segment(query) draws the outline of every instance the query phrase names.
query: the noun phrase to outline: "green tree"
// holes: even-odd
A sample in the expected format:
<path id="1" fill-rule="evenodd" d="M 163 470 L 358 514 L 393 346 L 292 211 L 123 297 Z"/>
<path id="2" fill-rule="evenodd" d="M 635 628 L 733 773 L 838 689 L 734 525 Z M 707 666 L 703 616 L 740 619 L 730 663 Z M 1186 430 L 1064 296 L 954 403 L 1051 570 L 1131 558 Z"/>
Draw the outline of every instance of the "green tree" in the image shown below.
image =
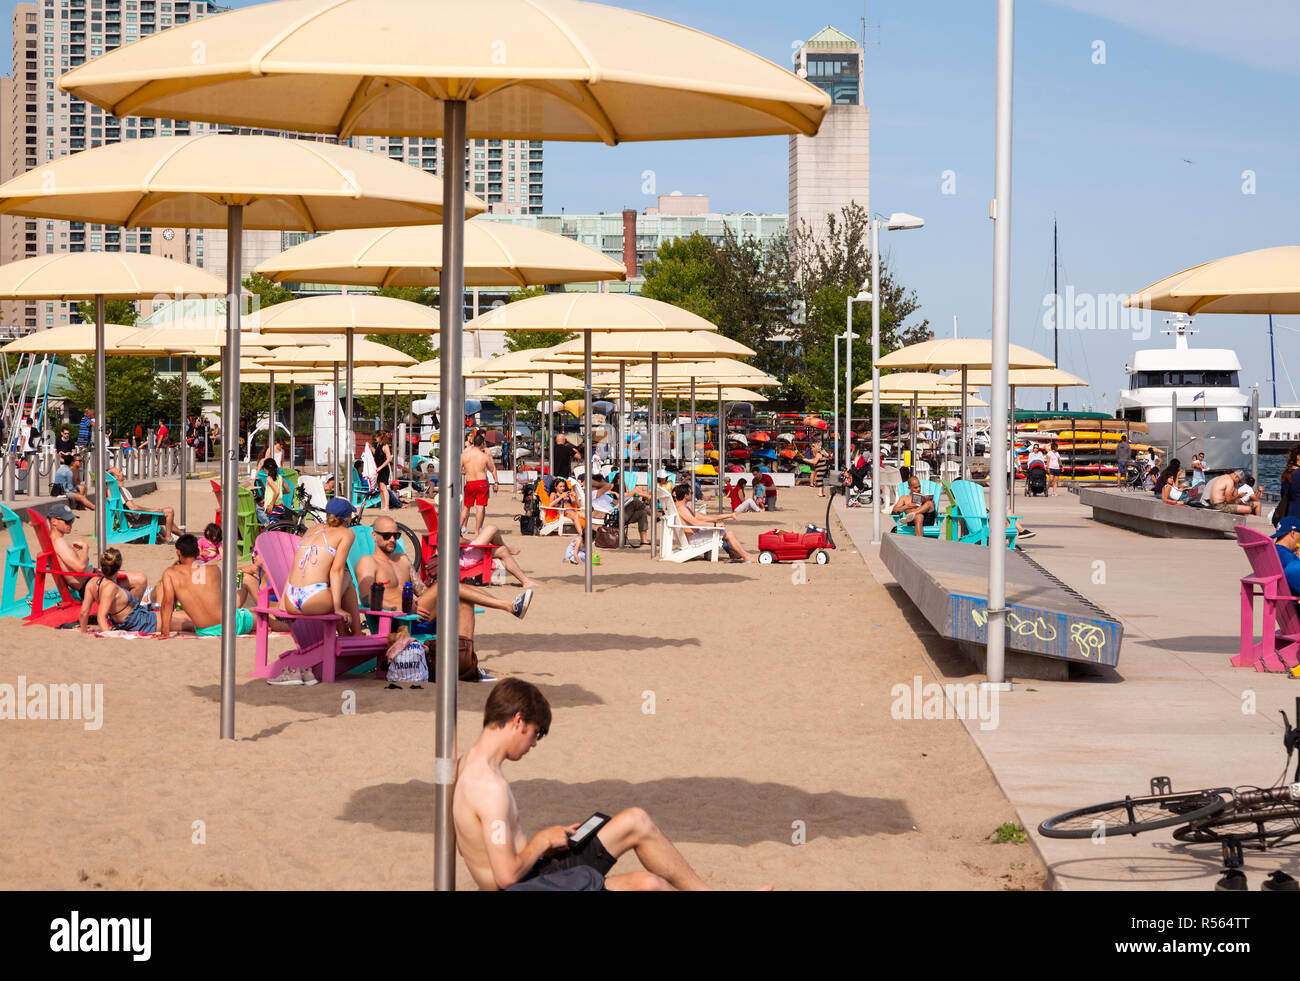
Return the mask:
<path id="1" fill-rule="evenodd" d="M 181 378 L 179 374 L 156 378 L 154 388 L 155 411 L 164 418 L 172 421 L 181 419 Z M 211 363 L 211 359 L 192 359 L 189 366 L 189 381 L 187 387 L 187 409 L 192 414 L 196 414 L 208 396 L 208 389 L 192 381 L 196 372 Z"/>
<path id="2" fill-rule="evenodd" d="M 110 299 L 105 302 L 105 324 L 132 326 L 138 321 L 138 313 L 134 303 L 128 300 Z M 95 304 L 83 301 L 78 304 L 77 313 L 82 323 L 95 324 Z"/>
<path id="3" fill-rule="evenodd" d="M 283 286 L 259 274 L 252 273 L 245 277 L 242 283 L 244 289 L 252 294 L 254 299 L 252 306 L 254 310 L 294 300 L 296 297 L 294 293 Z"/>
<path id="4" fill-rule="evenodd" d="M 654 257 L 644 267 L 645 283 L 642 288 L 641 295 L 681 307 L 713 323 L 717 322 L 716 306 L 720 289 L 719 276 L 719 248 L 697 231 L 687 238 L 670 240 L 661 244 Z"/>
<path id="5" fill-rule="evenodd" d="M 158 407 L 155 392 L 155 374 L 153 357 L 107 357 L 105 367 L 107 387 L 105 395 L 107 410 L 106 425 L 112 428 L 116 437 L 139 425 L 149 427 L 158 416 Z M 71 357 L 67 368 L 68 374 L 66 386 L 71 403 L 79 408 L 93 407 L 95 403 L 96 384 L 94 356 Z"/>

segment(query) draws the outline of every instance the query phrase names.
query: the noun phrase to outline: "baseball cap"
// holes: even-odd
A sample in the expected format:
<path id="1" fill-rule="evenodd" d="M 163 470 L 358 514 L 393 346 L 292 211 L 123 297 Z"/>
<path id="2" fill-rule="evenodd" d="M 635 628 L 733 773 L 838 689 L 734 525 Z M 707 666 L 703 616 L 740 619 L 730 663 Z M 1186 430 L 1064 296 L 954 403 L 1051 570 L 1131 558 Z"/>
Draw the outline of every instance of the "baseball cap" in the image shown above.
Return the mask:
<path id="1" fill-rule="evenodd" d="M 1280 538 L 1291 532 L 1300 532 L 1300 522 L 1297 518 L 1288 516 L 1282 519 L 1277 528 L 1271 537 L 1274 539 Z"/>
<path id="2" fill-rule="evenodd" d="M 60 519 L 70 523 L 74 521 L 75 515 L 71 508 L 65 503 L 59 502 L 52 505 L 47 512 L 47 517 Z"/>
<path id="3" fill-rule="evenodd" d="M 356 509 L 346 498 L 340 497 L 333 497 L 327 504 L 325 509 L 328 514 L 343 518 L 349 518 L 354 514 Z"/>

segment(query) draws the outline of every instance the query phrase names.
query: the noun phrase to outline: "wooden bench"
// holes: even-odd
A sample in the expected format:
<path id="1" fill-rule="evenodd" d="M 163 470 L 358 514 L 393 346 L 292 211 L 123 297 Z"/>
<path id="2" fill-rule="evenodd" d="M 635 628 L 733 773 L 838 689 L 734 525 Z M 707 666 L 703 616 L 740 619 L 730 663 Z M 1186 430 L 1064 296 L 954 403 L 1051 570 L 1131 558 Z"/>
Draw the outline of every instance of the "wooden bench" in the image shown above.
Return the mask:
<path id="1" fill-rule="evenodd" d="M 1071 664 L 1111 667 L 1118 665 L 1123 625 L 1079 594 L 1062 585 L 1020 551 L 1008 551 L 1005 562 L 1006 604 L 1005 668 L 1008 677 L 1067 681 Z M 988 551 L 986 546 L 892 534 L 882 536 L 880 558 L 903 590 L 940 636 L 954 642 L 983 668 L 987 633 L 987 587 Z"/>
<path id="2" fill-rule="evenodd" d="M 1078 494 L 1080 503 L 1091 508 L 1094 520 L 1135 531 L 1152 537 L 1210 539 L 1235 537 L 1235 527 L 1243 522 L 1243 516 L 1205 508 L 1167 504 L 1149 492 L 1129 492 L 1116 489 L 1080 488 Z"/>

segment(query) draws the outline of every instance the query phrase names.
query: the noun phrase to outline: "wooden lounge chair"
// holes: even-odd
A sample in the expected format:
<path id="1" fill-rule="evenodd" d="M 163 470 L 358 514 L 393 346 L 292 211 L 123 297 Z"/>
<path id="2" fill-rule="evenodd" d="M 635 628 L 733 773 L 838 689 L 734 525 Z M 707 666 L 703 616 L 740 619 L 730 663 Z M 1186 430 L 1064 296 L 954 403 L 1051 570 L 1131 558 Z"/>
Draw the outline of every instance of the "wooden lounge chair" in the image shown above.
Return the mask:
<path id="1" fill-rule="evenodd" d="M 1300 666 L 1300 610 L 1287 582 L 1273 539 L 1266 534 L 1243 525 L 1235 527 L 1238 544 L 1243 550 L 1252 568 L 1252 573 L 1241 580 L 1240 652 L 1231 658 L 1232 666 L 1250 666 L 1261 672 L 1285 672 Z M 1257 643 L 1254 638 L 1254 602 L 1257 595 L 1263 600 L 1261 638 Z"/>
<path id="2" fill-rule="evenodd" d="M 685 562 L 706 554 L 711 562 L 715 562 L 719 559 L 726 531 L 722 528 L 698 528 L 686 525 L 680 519 L 672 495 L 657 487 L 656 496 L 664 511 L 660 553 L 659 558 L 674 562 Z M 707 537 L 702 535 L 702 540 L 692 544 L 690 540 L 698 532 L 707 533 Z"/>
<path id="3" fill-rule="evenodd" d="M 948 487 L 953 506 L 946 519 L 949 523 L 949 537 L 960 542 L 987 545 L 990 538 L 989 516 L 983 486 L 977 483 L 960 479 L 951 482 Z M 1007 515 L 1008 523 L 1005 534 L 1008 548 L 1014 548 L 1018 532 L 1018 515 Z M 961 523 L 959 531 L 957 522 Z"/>
<path id="4" fill-rule="evenodd" d="M 437 576 L 437 545 L 439 521 L 438 513 L 433 502 L 423 498 L 416 498 L 415 502 L 426 525 L 426 533 L 421 536 L 421 572 L 426 584 L 431 584 Z M 482 585 L 490 584 L 493 560 L 490 548 L 481 561 L 468 565 L 461 564 L 459 576 L 461 581 Z M 462 544 L 462 550 L 476 547 Z"/>
<path id="5" fill-rule="evenodd" d="M 282 597 L 300 538 L 284 532 L 268 532 L 258 536 L 254 547 L 267 573 L 254 610 L 257 646 L 254 671 L 248 677 L 276 677 L 284 669 L 316 668 L 321 682 L 332 683 L 341 675 L 385 653 L 388 643 L 387 635 L 338 636 L 339 617 L 334 613 L 314 615 L 288 613 L 270 601 L 270 590 Z M 271 616 L 288 621 L 297 647 L 268 664 L 269 623 Z M 391 614 L 379 613 L 380 620 L 391 620 Z"/>
<path id="6" fill-rule="evenodd" d="M 150 544 L 159 540 L 161 520 L 166 516 L 160 512 L 127 509 L 116 478 L 111 474 L 106 474 L 106 534 L 108 544 L 116 544 L 140 542 Z"/>
<path id="7" fill-rule="evenodd" d="M 30 552 L 21 520 L 9 507 L 0 504 L 0 515 L 10 539 L 10 545 L 6 547 L 3 580 L 0 584 L 0 618 L 24 618 L 31 613 L 35 577 L 35 561 Z M 59 601 L 58 591 L 47 591 L 43 605 L 53 605 Z M 24 585 L 24 594 L 20 597 L 16 594 L 20 580 Z"/>
<path id="8" fill-rule="evenodd" d="M 920 492 L 933 498 L 935 509 L 935 520 L 933 524 L 923 525 L 922 532 L 924 538 L 939 538 L 947 518 L 941 504 L 943 489 L 937 482 L 922 480 L 920 484 Z M 895 531 L 900 534 L 915 535 L 912 521 L 901 514 L 890 514 L 895 523 Z M 907 485 L 899 483 L 895 491 L 895 504 L 898 497 L 907 493 Z"/>

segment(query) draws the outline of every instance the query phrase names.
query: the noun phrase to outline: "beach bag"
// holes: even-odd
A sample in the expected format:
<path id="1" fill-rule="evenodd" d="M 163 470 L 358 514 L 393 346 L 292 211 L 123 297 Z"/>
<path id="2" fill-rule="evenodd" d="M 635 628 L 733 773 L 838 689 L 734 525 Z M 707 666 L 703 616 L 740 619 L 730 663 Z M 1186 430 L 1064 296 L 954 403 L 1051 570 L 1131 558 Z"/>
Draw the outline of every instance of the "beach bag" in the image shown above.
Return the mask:
<path id="1" fill-rule="evenodd" d="M 460 681 L 476 682 L 481 681 L 477 657 L 474 649 L 472 639 L 461 637 L 458 640 L 458 677 Z M 427 679 L 436 683 L 436 644 L 429 644 L 426 649 Z"/>
<path id="2" fill-rule="evenodd" d="M 515 517 L 519 524 L 521 535 L 533 536 L 538 534 L 539 530 L 536 518 L 530 514 L 520 514 Z"/>
<path id="3" fill-rule="evenodd" d="M 593 548 L 616 549 L 620 547 L 618 530 L 616 524 L 612 528 L 607 525 L 593 529 Z"/>
<path id="4" fill-rule="evenodd" d="M 1271 517 L 1272 524 L 1276 527 L 1286 515 L 1289 508 L 1289 498 L 1291 483 L 1290 479 L 1282 482 L 1281 495 L 1280 500 Z"/>
<path id="5" fill-rule="evenodd" d="M 395 653 L 390 648 L 387 674 L 388 680 L 398 682 L 429 682 L 430 672 L 425 645 L 411 638 L 402 648 Z"/>

